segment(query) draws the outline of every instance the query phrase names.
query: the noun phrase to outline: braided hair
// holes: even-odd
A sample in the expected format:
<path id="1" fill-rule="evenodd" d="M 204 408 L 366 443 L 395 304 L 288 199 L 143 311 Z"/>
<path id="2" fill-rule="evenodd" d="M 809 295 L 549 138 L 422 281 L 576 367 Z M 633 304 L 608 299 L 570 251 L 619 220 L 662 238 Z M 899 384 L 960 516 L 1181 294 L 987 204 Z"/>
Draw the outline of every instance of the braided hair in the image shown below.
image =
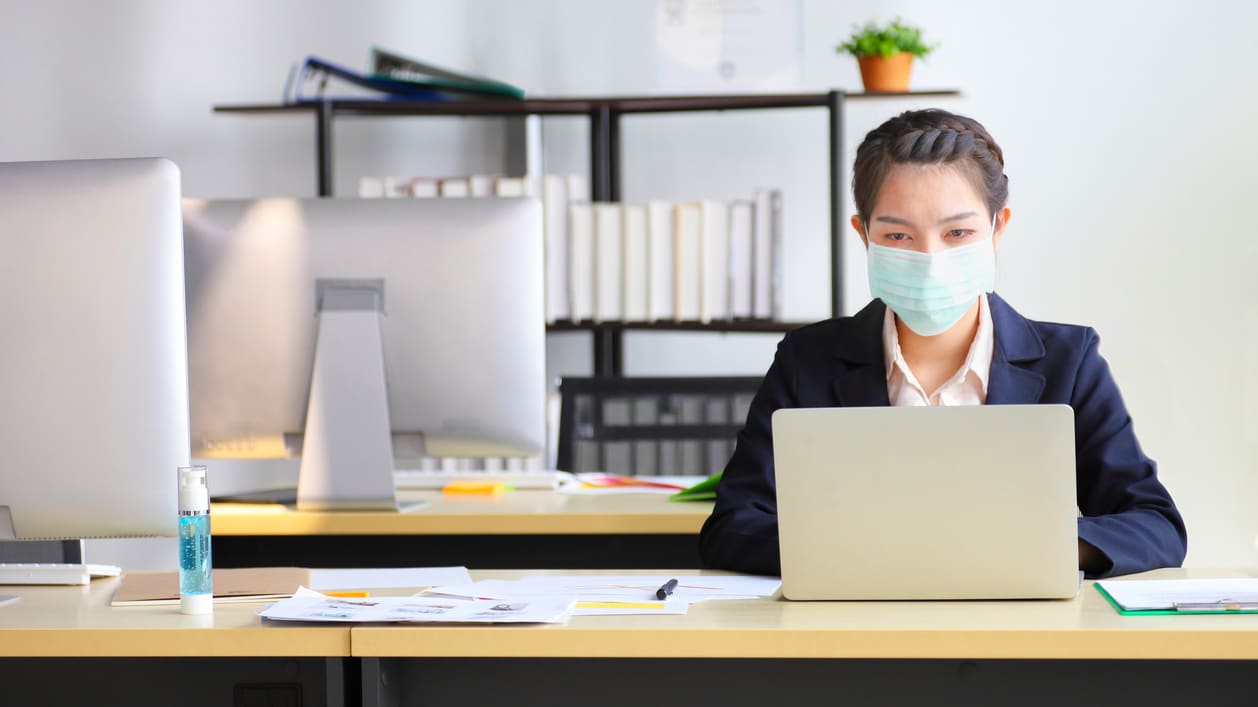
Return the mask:
<path id="1" fill-rule="evenodd" d="M 888 120 L 868 134 L 857 150 L 853 176 L 853 192 L 858 213 L 863 221 L 868 222 L 883 182 L 892 167 L 901 164 L 949 164 L 958 167 L 985 202 L 991 216 L 1005 206 L 1008 196 L 1008 179 L 1004 172 L 1003 154 L 999 146 L 983 126 L 971 118 L 936 109 L 905 112 Z"/>

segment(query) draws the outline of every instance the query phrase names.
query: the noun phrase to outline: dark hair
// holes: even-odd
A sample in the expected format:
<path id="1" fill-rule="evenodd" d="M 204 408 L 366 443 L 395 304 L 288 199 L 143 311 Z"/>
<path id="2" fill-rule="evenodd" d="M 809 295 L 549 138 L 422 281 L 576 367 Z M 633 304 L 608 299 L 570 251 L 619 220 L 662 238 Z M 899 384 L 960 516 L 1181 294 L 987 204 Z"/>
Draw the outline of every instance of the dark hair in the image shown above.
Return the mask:
<path id="1" fill-rule="evenodd" d="M 867 222 L 887 174 L 897 164 L 955 164 L 984 199 L 991 215 L 1004 207 L 1008 196 L 1008 180 L 1003 171 L 1004 164 L 1002 150 L 984 127 L 974 119 L 937 109 L 905 112 L 888 120 L 868 134 L 857 150 L 852 183 L 857 211 L 863 221 Z"/>

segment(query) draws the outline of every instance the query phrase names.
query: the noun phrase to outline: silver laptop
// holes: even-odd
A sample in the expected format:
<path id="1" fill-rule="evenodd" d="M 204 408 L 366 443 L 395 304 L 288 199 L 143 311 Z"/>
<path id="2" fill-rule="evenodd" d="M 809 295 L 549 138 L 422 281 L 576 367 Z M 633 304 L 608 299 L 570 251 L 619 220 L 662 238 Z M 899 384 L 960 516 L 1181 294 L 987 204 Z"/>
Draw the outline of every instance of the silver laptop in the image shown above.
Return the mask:
<path id="1" fill-rule="evenodd" d="M 1079 587 L 1073 413 L 1064 405 L 780 409 L 772 417 L 783 596 L 795 600 L 921 600 L 1067 598 L 1075 595 Z"/>

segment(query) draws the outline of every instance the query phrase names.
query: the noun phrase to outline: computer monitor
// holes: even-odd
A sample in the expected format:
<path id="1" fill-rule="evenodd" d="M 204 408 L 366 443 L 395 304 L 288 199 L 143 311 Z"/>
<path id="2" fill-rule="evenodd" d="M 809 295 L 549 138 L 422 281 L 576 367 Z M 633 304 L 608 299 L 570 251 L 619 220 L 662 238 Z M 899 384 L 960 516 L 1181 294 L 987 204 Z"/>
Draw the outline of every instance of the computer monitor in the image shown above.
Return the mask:
<path id="1" fill-rule="evenodd" d="M 0 537 L 10 539 L 50 539 L 174 535 L 177 525 L 176 469 L 190 460 L 179 169 L 165 159 L 0 163 L 0 429 Z"/>
<path id="2" fill-rule="evenodd" d="M 317 199 L 275 198 L 239 201 L 185 200 L 184 212 L 193 457 L 302 457 L 296 498 L 301 509 L 395 509 L 393 468 L 425 456 L 500 457 L 536 455 L 545 449 L 544 287 L 542 210 L 536 199 Z"/>

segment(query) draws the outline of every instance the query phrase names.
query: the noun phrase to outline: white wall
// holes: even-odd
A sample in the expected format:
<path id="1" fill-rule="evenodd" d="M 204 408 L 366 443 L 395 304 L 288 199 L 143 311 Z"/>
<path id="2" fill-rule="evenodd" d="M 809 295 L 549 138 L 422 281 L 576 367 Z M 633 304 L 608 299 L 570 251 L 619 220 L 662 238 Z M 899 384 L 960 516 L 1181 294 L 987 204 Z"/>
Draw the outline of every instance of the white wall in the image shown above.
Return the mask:
<path id="1" fill-rule="evenodd" d="M 914 87 L 960 87 L 965 96 L 937 103 L 982 120 L 1006 150 L 1014 219 L 1000 255 L 999 289 L 1024 315 L 1095 325 L 1143 441 L 1188 520 L 1192 565 L 1235 566 L 1258 564 L 1258 408 L 1258 310 L 1255 305 L 1258 247 L 1248 233 L 1243 204 L 1258 189 L 1258 133 L 1251 124 L 1258 107 L 1250 72 L 1258 63 L 1258 5 L 1243 0 L 1134 3 L 1110 0 L 1052 2 L 815 0 L 804 2 L 804 90 L 859 86 L 854 62 L 832 48 L 857 21 L 898 16 L 924 26 L 940 51 L 915 69 Z M 188 195 L 313 194 L 312 121 L 290 117 L 213 116 L 212 103 L 275 101 L 290 63 L 308 52 L 360 66 L 371 43 L 513 81 L 537 96 L 650 92 L 652 3 L 645 0 L 525 0 L 302 2 L 0 2 L 0 97 L 0 160 L 164 154 L 182 164 Z M 764 183 L 783 187 L 787 197 L 786 312 L 791 320 L 826 317 L 828 297 L 825 114 L 820 110 L 632 117 L 624 123 L 625 197 L 734 197 Z M 439 121 L 345 121 L 337 125 L 337 190 L 349 194 L 360 174 L 444 174 L 494 170 L 502 142 L 488 121 L 451 119 Z M 775 336 L 639 334 L 628 340 L 629 372 L 761 372 L 771 359 Z M 545 125 L 548 170 L 585 171 L 586 136 L 581 120 L 549 119 Z M 865 132 L 894 112 L 921 104 L 896 100 L 850 104 L 846 141 L 850 152 Z M 566 334 L 551 341 L 551 373 L 588 371 L 584 336 Z M 848 236 L 847 299 L 856 306 L 867 298 L 859 243 Z"/>

